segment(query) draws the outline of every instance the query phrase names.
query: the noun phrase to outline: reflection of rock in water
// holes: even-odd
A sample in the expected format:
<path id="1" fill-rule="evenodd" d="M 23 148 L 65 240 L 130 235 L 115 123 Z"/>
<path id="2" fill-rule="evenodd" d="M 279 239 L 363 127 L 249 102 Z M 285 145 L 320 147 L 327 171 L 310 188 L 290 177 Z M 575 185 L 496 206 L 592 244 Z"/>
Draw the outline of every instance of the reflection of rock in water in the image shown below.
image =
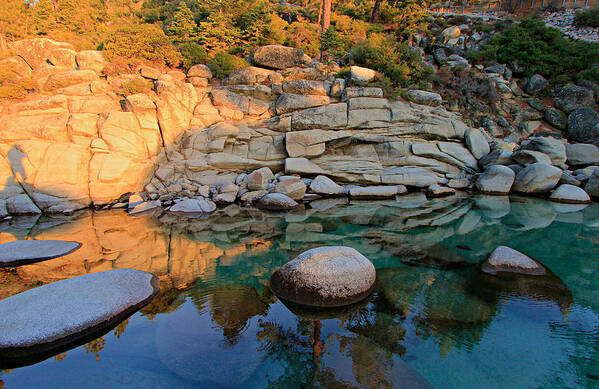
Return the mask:
<path id="1" fill-rule="evenodd" d="M 328 307 L 324 308 L 301 305 L 293 302 L 282 299 L 279 299 L 291 312 L 300 317 L 310 320 L 325 320 L 338 318 L 343 320 L 353 316 L 353 314 L 365 307 L 371 299 L 367 298 L 358 302 L 348 305 L 337 307 Z"/>
<path id="2" fill-rule="evenodd" d="M 503 272 L 499 271 L 494 274 L 485 273 L 479 266 L 473 278 L 471 290 L 482 298 L 495 304 L 503 297 L 511 295 L 519 296 L 539 301 L 555 302 L 564 313 L 573 303 L 573 297 L 571 292 L 561 279 L 550 270 L 541 264 L 545 273 L 541 275 L 521 274 L 513 272 Z"/>
<path id="3" fill-rule="evenodd" d="M 196 307 L 202 312 L 208 310 L 211 314 L 213 322 L 221 328 L 224 336 L 229 344 L 236 344 L 247 329 L 248 320 L 257 315 L 266 315 L 268 311 L 268 304 L 264 302 L 253 287 L 243 286 L 234 286 L 222 286 L 203 288 L 194 288 L 189 292 Z"/>
<path id="4" fill-rule="evenodd" d="M 431 384 L 419 373 L 402 361 L 398 355 L 394 355 L 378 346 L 363 336 L 353 336 L 333 335 L 326 339 L 320 364 L 316 372 L 313 388 L 352 388 L 356 387 L 365 388 L 408 388 L 413 389 L 432 388 Z"/>
<path id="5" fill-rule="evenodd" d="M 213 323 L 208 311 L 198 311 L 192 304 L 185 304 L 178 310 L 161 318 L 157 323 L 157 327 L 155 340 L 157 357 L 174 375 L 197 383 L 196 387 L 221 388 L 240 387 L 252 376 L 260 364 L 261 360 L 258 341 L 252 333 L 256 330 L 255 319 L 251 331 L 241 335 L 232 343 L 222 335 L 221 329 Z"/>
<path id="6" fill-rule="evenodd" d="M 405 354 L 406 349 L 401 343 L 404 339 L 406 334 L 406 330 L 401 319 L 397 318 L 390 314 L 377 310 L 367 311 L 366 314 L 350 318 L 345 327 L 357 335 L 362 335 L 386 350 L 399 355 Z"/>
<path id="7" fill-rule="evenodd" d="M 382 269 L 377 272 L 377 280 L 378 288 L 391 304 L 405 314 L 409 313 L 416 314 L 419 321 L 430 323 L 441 326 L 447 325 L 464 324 L 474 325 L 488 322 L 495 311 L 494 306 L 468 292 L 466 277 L 456 272 L 417 268 L 395 268 L 391 269 Z"/>

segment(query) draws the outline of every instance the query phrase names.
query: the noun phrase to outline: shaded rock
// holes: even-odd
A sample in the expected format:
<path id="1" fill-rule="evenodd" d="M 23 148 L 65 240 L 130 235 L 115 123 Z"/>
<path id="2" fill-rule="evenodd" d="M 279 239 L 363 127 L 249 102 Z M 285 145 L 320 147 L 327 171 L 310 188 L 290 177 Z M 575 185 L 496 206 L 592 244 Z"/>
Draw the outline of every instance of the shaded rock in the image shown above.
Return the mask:
<path id="1" fill-rule="evenodd" d="M 256 49 L 253 55 L 253 60 L 257 65 L 274 69 L 283 69 L 308 64 L 312 60 L 308 56 L 304 54 L 303 50 L 295 48 L 278 45 L 266 45 L 268 46 L 263 46 Z"/>
<path id="2" fill-rule="evenodd" d="M 542 76 L 538 74 L 534 74 L 529 80 L 525 87 L 525 91 L 530 94 L 536 94 L 545 89 L 548 85 L 548 81 Z"/>
<path id="3" fill-rule="evenodd" d="M 476 188 L 481 192 L 487 194 L 499 195 L 508 194 L 513 184 L 516 175 L 514 171 L 508 167 L 500 165 L 491 165 L 480 175 L 475 184 Z"/>
<path id="4" fill-rule="evenodd" d="M 546 107 L 544 102 L 541 100 L 537 98 L 529 98 L 528 100 L 527 98 L 527 103 L 533 108 L 539 111 L 544 111 Z"/>
<path id="5" fill-rule="evenodd" d="M 545 111 L 544 116 L 545 120 L 554 127 L 560 130 L 566 130 L 568 123 L 568 119 L 566 115 L 561 111 L 557 109 L 553 108 L 549 108 Z"/>
<path id="6" fill-rule="evenodd" d="M 593 91 L 590 89 L 572 84 L 567 84 L 557 92 L 554 98 L 555 106 L 565 112 L 570 113 L 576 109 L 592 106 L 594 104 Z"/>
<path id="7" fill-rule="evenodd" d="M 568 118 L 568 130 L 571 140 L 582 143 L 591 143 L 599 145 L 599 114 L 590 108 L 578 108 L 571 112 Z"/>
<path id="8" fill-rule="evenodd" d="M 571 185 L 567 184 L 562 184 L 556 189 L 552 193 L 549 198 L 550 201 L 573 204 L 586 204 L 591 202 L 589 195 L 582 189 L 576 186 Z"/>
<path id="9" fill-rule="evenodd" d="M 354 98 L 363 97 L 368 97 L 383 98 L 384 94 L 382 89 L 377 87 L 359 87 L 353 86 L 355 87 L 348 87 L 343 90 L 342 95 L 342 100 L 346 100 Z"/>
<path id="10" fill-rule="evenodd" d="M 129 215 L 134 215 L 138 214 L 155 209 L 161 206 L 161 201 L 159 200 L 152 200 L 154 201 L 149 201 L 140 203 L 131 209 L 129 211 Z"/>
<path id="11" fill-rule="evenodd" d="M 256 191 L 251 191 L 247 192 L 242 195 L 241 194 L 240 200 L 242 203 L 253 204 L 268 193 L 266 190 L 260 190 Z"/>
<path id="12" fill-rule="evenodd" d="M 311 306 L 333 307 L 351 304 L 361 300 L 370 294 L 376 279 L 376 272 L 373 264 L 365 257 L 353 248 L 338 246 L 331 247 L 320 247 L 306 251 L 274 272 L 270 280 L 270 287 L 276 295 L 283 299 L 300 304 Z"/>
<path id="13" fill-rule="evenodd" d="M 81 276 L 41 286 L 0 301 L 0 326 L 3 330 L 0 335 L 1 363 L 22 363 L 35 358 L 41 354 L 51 354 L 54 349 L 63 348 L 70 344 L 76 344 L 91 333 L 101 330 L 119 322 L 150 302 L 159 293 L 158 280 L 153 274 L 131 269 L 120 269 Z"/>
<path id="14" fill-rule="evenodd" d="M 350 81 L 352 85 L 362 86 L 366 86 L 369 82 L 373 81 L 376 75 L 376 71 L 366 68 L 358 66 L 351 66 L 350 71 Z"/>
<path id="15" fill-rule="evenodd" d="M 277 183 L 274 188 L 274 192 L 284 194 L 292 199 L 297 201 L 303 199 L 307 188 L 305 183 L 301 179 L 297 178 L 290 178 L 285 180 L 284 180 Z"/>
<path id="16" fill-rule="evenodd" d="M 343 187 L 335 183 L 334 181 L 327 177 L 322 175 L 319 175 L 311 182 L 310 187 L 311 192 L 321 195 L 326 196 L 339 196 L 344 194 L 345 192 Z"/>
<path id="17" fill-rule="evenodd" d="M 420 90 L 409 90 L 407 93 L 409 97 L 409 100 L 417 104 L 432 106 L 440 106 L 442 103 L 442 98 L 439 94 L 431 92 Z"/>
<path id="18" fill-rule="evenodd" d="M 511 157 L 514 161 L 520 164 L 526 166 L 535 163 L 539 163 L 539 162 L 548 164 L 552 164 L 552 161 L 550 157 L 542 152 L 529 150 L 520 150 L 513 153 Z"/>
<path id="19" fill-rule="evenodd" d="M 590 196 L 595 197 L 599 197 L 599 169 L 596 169 L 592 175 L 589 179 L 584 189 Z"/>
<path id="20" fill-rule="evenodd" d="M 466 131 L 465 136 L 465 141 L 468 148 L 474 157 L 478 160 L 484 157 L 490 153 L 490 147 L 485 137 L 479 129 L 471 128 Z"/>
<path id="21" fill-rule="evenodd" d="M 77 242 L 52 240 L 20 240 L 1 244 L 0 245 L 0 267 L 12 267 L 24 265 L 43 261 L 64 256 L 69 254 L 77 250 L 81 247 L 81 243 Z"/>
<path id="22" fill-rule="evenodd" d="M 516 176 L 513 187 L 513 190 L 524 193 L 546 193 L 555 187 L 561 178 L 562 174 L 562 170 L 549 164 L 538 162 L 530 165 L 520 171 Z"/>
<path id="23" fill-rule="evenodd" d="M 401 193 L 407 193 L 407 188 L 402 185 L 398 186 L 380 186 L 358 187 L 353 187 L 349 190 L 349 194 L 352 199 L 356 199 L 360 200 L 365 199 L 370 199 L 374 200 L 379 199 L 392 198 Z"/>
<path id="24" fill-rule="evenodd" d="M 324 83 L 325 82 L 312 80 L 296 79 L 298 80 L 287 80 L 282 83 L 283 92 L 292 94 L 301 95 L 314 95 L 327 96 L 327 90 Z"/>
<path id="25" fill-rule="evenodd" d="M 186 198 L 175 203 L 169 210 L 170 212 L 179 213 L 199 213 L 203 214 L 215 212 L 216 208 L 216 204 L 208 199 L 202 198 Z"/>
<path id="26" fill-rule="evenodd" d="M 32 214 L 41 214 L 41 211 L 31 199 L 28 195 L 24 194 L 20 194 L 9 198 L 6 201 L 6 207 L 9 214 L 19 215 Z"/>
<path id="27" fill-rule="evenodd" d="M 566 146 L 567 161 L 570 166 L 583 166 L 590 165 L 594 164 L 599 165 L 599 147 L 591 144 L 567 144 Z"/>
<path id="28" fill-rule="evenodd" d="M 543 153 L 549 157 L 552 164 L 559 166 L 564 164 L 566 161 L 566 145 L 561 141 L 552 137 L 533 137 L 521 144 L 521 148 L 525 150 L 531 150 Z M 515 156 L 512 157 L 516 160 L 521 163 Z"/>
<path id="29" fill-rule="evenodd" d="M 270 193 L 258 199 L 257 207 L 262 209 L 273 210 L 288 210 L 296 208 L 299 204 L 295 201 L 289 197 L 283 194 L 279 193 Z"/>
<path id="30" fill-rule="evenodd" d="M 265 189 L 272 180 L 274 180 L 274 175 L 269 167 L 265 167 L 256 170 L 251 173 L 248 178 L 248 182 L 247 186 L 250 191 L 261 190 Z"/>
<path id="31" fill-rule="evenodd" d="M 482 168 L 486 168 L 487 166 L 496 165 L 508 165 L 512 163 L 511 155 L 512 157 L 512 152 L 506 150 L 500 149 L 495 149 L 490 153 L 485 156 L 479 160 L 479 164 Z"/>
<path id="32" fill-rule="evenodd" d="M 329 104 L 330 100 L 328 96 L 324 95 L 303 95 L 287 93 L 283 93 L 278 99 L 276 103 L 276 110 L 278 115 L 280 115 L 298 110 L 326 105 Z"/>
<path id="33" fill-rule="evenodd" d="M 335 129 L 347 127 L 348 118 L 347 109 L 347 104 L 343 103 L 338 103 L 336 104 L 331 104 L 319 107 L 311 108 L 293 112 L 292 121 L 293 130 L 320 129 Z"/>
<path id="34" fill-rule="evenodd" d="M 427 196 L 433 198 L 437 198 L 451 196 L 456 194 L 456 190 L 455 189 L 439 185 L 440 184 L 436 184 L 428 187 L 426 191 Z"/>
<path id="35" fill-rule="evenodd" d="M 271 70 L 264 69 L 260 68 L 252 66 L 245 68 L 232 72 L 227 78 L 222 81 L 223 85 L 252 85 L 261 84 L 267 81 L 270 75 L 275 73 Z"/>

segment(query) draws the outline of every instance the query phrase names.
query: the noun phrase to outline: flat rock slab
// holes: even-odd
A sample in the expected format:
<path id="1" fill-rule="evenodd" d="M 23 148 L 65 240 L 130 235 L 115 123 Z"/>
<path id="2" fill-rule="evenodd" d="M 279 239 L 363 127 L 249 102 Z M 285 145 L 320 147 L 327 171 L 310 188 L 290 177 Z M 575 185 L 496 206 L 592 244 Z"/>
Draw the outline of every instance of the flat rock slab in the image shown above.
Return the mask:
<path id="1" fill-rule="evenodd" d="M 150 273 L 131 269 L 117 269 L 73 278 L 32 289 L 0 301 L 0 366 L 15 364 L 28 364 L 27 360 L 33 360 L 42 355 L 48 357 L 58 350 L 64 350 L 79 345 L 82 339 L 88 339 L 91 333 L 95 334 L 118 323 L 150 302 L 159 292 L 158 279 Z"/>
<path id="2" fill-rule="evenodd" d="M 24 265 L 43 261 L 64 256 L 69 254 L 79 249 L 82 244 L 78 242 L 69 241 L 47 240 L 22 240 L 0 244 L 0 268 L 5 267 L 12 267 Z"/>

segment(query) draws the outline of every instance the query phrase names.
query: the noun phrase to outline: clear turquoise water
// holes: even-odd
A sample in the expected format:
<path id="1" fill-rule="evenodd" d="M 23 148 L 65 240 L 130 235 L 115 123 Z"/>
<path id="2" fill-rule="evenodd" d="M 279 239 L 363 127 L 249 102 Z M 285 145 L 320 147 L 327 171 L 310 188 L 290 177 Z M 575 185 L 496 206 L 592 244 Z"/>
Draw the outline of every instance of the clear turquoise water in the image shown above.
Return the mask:
<path id="1" fill-rule="evenodd" d="M 0 233 L 18 238 L 79 237 L 88 248 L 97 244 L 85 241 L 92 235 L 99 246 L 76 260 L 32 265 L 18 274 L 25 282 L 36 283 L 117 267 L 132 267 L 160 273 L 162 293 L 156 301 L 101 338 L 34 365 L 0 373 L 0 388 L 7 388 L 290 388 L 313 387 L 342 388 L 412 388 L 427 380 L 434 388 L 599 388 L 599 203 L 580 210 L 536 199 L 479 197 L 428 201 L 416 195 L 397 201 L 347 204 L 342 200 L 325 201 L 287 215 L 243 210 L 233 207 L 210 218 L 188 219 L 165 215 L 148 215 L 134 219 L 112 212 L 79 215 L 71 219 L 16 220 L 0 225 Z M 267 284 L 272 271 L 305 250 L 322 245 L 352 245 L 373 261 L 377 269 L 377 290 L 367 301 L 346 312 L 293 312 L 271 294 Z M 525 253 L 546 265 L 557 276 L 543 285 L 527 283 L 495 287 L 480 279 L 477 265 L 498 245 L 507 245 Z"/>

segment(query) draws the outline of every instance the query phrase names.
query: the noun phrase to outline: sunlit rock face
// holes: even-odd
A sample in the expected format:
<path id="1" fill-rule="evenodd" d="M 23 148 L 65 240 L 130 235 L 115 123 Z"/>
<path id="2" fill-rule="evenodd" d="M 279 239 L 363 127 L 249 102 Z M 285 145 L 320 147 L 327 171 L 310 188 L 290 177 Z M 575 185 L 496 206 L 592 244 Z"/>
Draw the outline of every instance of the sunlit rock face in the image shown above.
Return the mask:
<path id="1" fill-rule="evenodd" d="M 425 187 L 446 180 L 446 175 L 476 171 L 476 160 L 462 143 L 468 127 L 455 115 L 442 108 L 386 100 L 379 88 L 345 86 L 345 80 L 335 78 L 338 69 L 333 66 L 307 66 L 309 61 L 300 50 L 278 46 L 262 47 L 263 65 L 279 71 L 251 67 L 234 72 L 219 86 L 210 85 L 211 74 L 203 68 L 192 68 L 188 75 L 140 66 L 139 73 L 105 77 L 102 72 L 106 65 L 100 51 L 77 52 L 69 45 L 42 38 L 14 42 L 12 48 L 19 57 L 11 62 L 18 69 L 27 69 L 23 75 L 35 78 L 41 86 L 40 92 L 23 101 L 0 106 L 0 168 L 0 195 L 10 214 L 67 213 L 92 205 L 99 206 L 117 201 L 124 193 L 145 191 L 148 197 L 177 196 L 189 198 L 197 187 L 235 181 L 237 174 L 268 166 L 273 171 L 310 175 L 325 174 L 341 182 Z M 127 93 L 125 86 L 132 81 L 148 84 L 152 89 Z"/>

